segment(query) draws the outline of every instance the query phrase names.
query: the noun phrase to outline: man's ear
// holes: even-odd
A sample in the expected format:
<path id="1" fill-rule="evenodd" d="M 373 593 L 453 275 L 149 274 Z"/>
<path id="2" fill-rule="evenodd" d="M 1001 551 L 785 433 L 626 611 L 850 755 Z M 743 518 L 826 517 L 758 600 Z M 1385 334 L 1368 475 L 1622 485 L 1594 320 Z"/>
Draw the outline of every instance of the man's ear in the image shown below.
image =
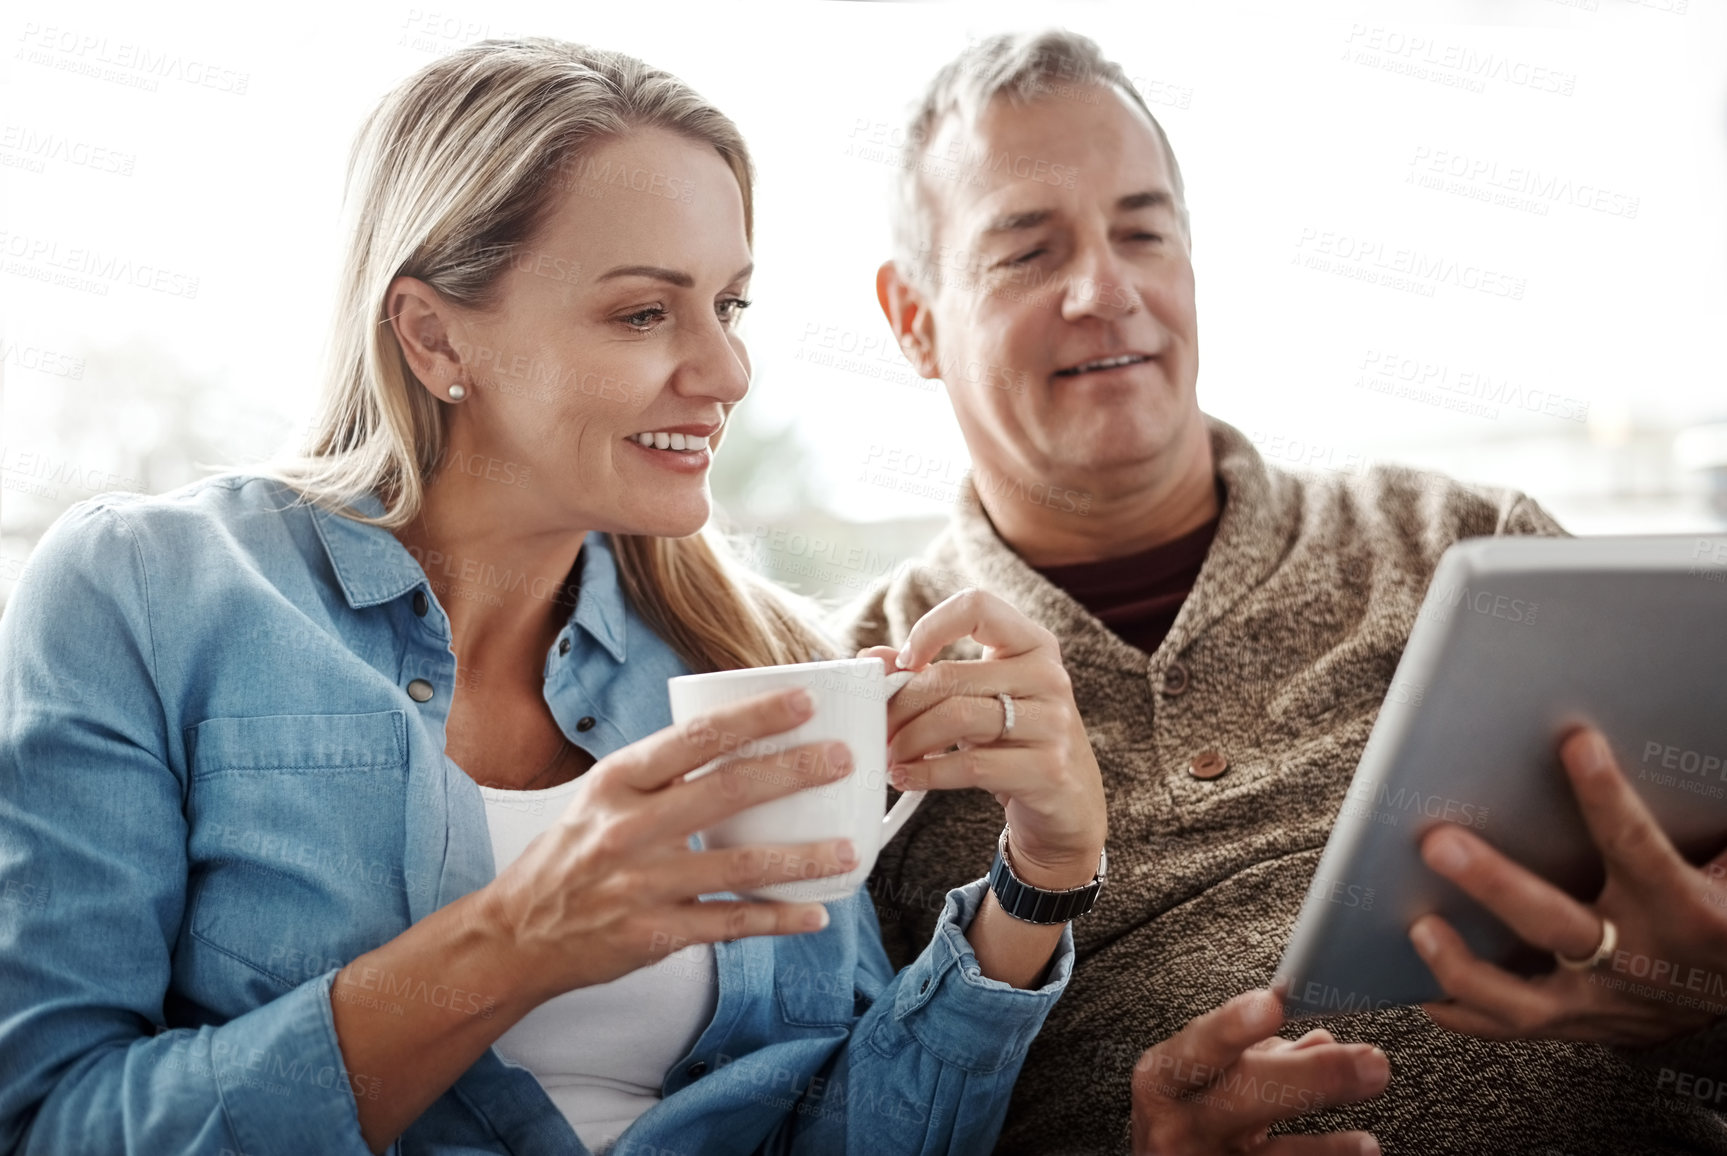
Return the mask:
<path id="1" fill-rule="evenodd" d="M 924 378 L 934 380 L 940 376 L 936 352 L 933 318 L 922 290 L 904 279 L 894 262 L 890 260 L 879 266 L 876 281 L 878 301 L 902 351 L 914 369 Z"/>
<path id="2" fill-rule="evenodd" d="M 451 384 L 466 381 L 460 342 L 450 333 L 446 307 L 434 289 L 423 281 L 407 276 L 397 276 L 386 292 L 386 315 L 404 356 L 416 378 L 436 394 Z"/>

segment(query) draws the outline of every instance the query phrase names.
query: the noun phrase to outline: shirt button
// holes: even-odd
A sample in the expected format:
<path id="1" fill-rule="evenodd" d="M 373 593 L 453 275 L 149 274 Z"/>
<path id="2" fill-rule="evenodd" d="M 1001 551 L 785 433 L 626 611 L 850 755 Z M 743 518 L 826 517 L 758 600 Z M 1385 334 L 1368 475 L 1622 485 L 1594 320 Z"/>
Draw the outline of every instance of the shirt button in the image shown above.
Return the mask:
<path id="1" fill-rule="evenodd" d="M 428 613 L 429 607 L 429 602 L 424 592 L 416 590 L 413 595 L 412 604 L 414 613 L 418 616 L 423 617 Z"/>
<path id="2" fill-rule="evenodd" d="M 560 641 L 558 648 L 558 652 L 560 656 L 566 655 L 570 652 L 572 644 L 570 638 L 566 637 Z"/>
<path id="3" fill-rule="evenodd" d="M 1162 691 L 1166 696 L 1179 696 L 1188 688 L 1189 680 L 1189 674 L 1187 669 L 1181 662 L 1172 662 L 1167 669 L 1163 678 Z"/>
<path id="4" fill-rule="evenodd" d="M 689 1066 L 687 1070 L 689 1077 L 693 1079 L 701 1077 L 707 1070 L 707 1064 L 703 1061 L 697 1061 Z"/>
<path id="5" fill-rule="evenodd" d="M 416 678 L 407 685 L 407 692 L 414 701 L 422 703 L 429 701 L 434 695 L 435 691 L 433 686 L 428 680 Z"/>
<path id="6" fill-rule="evenodd" d="M 1190 761 L 1189 772 L 1195 779 L 1206 780 L 1214 779 L 1225 773 L 1229 767 L 1228 761 L 1221 753 L 1214 749 L 1208 749 L 1198 754 Z"/>
<path id="7" fill-rule="evenodd" d="M 595 718 L 591 716 L 584 716 L 576 722 L 576 729 L 580 732 L 586 732 L 592 729 L 596 724 Z"/>

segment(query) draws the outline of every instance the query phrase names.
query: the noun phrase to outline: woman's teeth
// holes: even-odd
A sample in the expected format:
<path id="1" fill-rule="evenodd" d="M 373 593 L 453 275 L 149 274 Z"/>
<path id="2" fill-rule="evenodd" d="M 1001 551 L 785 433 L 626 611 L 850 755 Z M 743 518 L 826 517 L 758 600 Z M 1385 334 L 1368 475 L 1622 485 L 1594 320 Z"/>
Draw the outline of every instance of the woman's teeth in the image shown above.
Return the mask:
<path id="1" fill-rule="evenodd" d="M 646 432 L 630 436 L 630 439 L 647 448 L 668 449 L 680 451 L 701 451 L 709 448 L 709 438 L 705 436 L 686 435 L 679 433 L 655 432 Z"/>

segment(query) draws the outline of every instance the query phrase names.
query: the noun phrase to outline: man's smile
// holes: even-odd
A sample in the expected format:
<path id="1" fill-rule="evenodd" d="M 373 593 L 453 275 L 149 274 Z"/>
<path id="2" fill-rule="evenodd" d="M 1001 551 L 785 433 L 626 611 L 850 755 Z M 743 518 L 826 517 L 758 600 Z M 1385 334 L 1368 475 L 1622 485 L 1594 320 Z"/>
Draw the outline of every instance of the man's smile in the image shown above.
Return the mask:
<path id="1" fill-rule="evenodd" d="M 1131 352 L 1102 358 L 1091 359 L 1055 372 L 1055 376 L 1064 377 L 1078 376 L 1083 374 L 1114 371 L 1153 360 L 1154 355 L 1137 352 Z"/>

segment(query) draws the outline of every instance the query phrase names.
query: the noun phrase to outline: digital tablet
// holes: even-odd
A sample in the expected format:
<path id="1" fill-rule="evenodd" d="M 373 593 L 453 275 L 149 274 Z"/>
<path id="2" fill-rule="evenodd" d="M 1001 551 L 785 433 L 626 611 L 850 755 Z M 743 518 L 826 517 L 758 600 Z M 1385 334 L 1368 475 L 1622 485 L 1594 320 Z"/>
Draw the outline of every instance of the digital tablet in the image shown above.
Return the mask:
<path id="1" fill-rule="evenodd" d="M 1438 564 L 1397 670 L 1355 772 L 1277 972 L 1289 1016 L 1346 1014 L 1446 998 L 1406 931 L 1422 913 L 1437 912 L 1452 924 L 1478 956 L 1525 975 L 1551 969 L 1553 956 L 1532 951 L 1484 909 L 1421 862 L 1417 843 L 1439 822 L 1459 823 L 1511 858 L 1586 902 L 1597 897 L 1605 875 L 1557 755 L 1558 742 L 1571 727 L 1587 723 L 1604 732 L 1623 771 L 1683 854 L 1699 863 L 1727 846 L 1727 536 L 1471 539 L 1452 546 Z"/>

